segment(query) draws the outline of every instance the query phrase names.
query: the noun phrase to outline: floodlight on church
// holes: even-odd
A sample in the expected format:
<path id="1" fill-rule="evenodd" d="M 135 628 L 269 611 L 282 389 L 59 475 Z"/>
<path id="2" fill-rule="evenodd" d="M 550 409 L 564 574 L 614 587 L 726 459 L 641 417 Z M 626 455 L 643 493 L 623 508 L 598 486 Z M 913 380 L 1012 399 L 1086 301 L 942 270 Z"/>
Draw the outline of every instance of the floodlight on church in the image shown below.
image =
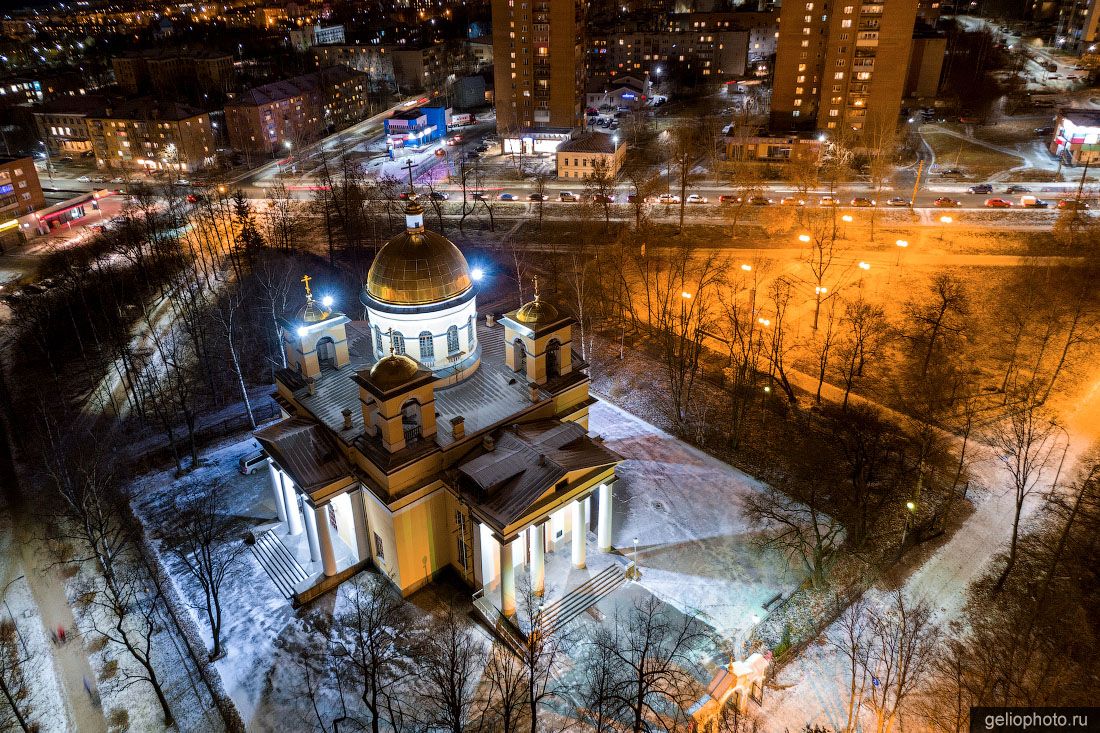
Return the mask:
<path id="1" fill-rule="evenodd" d="M 326 308 L 330 308 L 334 305 L 334 301 L 333 296 L 327 295 L 322 297 L 321 301 L 322 305 Z"/>
<path id="2" fill-rule="evenodd" d="M 471 269 L 470 274 L 471 278 L 475 281 L 480 281 L 484 278 L 485 274 L 484 270 L 479 267 L 475 267 Z"/>
<path id="3" fill-rule="evenodd" d="M 297 328 L 297 335 L 301 338 L 306 336 L 308 332 L 308 328 L 302 327 Z"/>

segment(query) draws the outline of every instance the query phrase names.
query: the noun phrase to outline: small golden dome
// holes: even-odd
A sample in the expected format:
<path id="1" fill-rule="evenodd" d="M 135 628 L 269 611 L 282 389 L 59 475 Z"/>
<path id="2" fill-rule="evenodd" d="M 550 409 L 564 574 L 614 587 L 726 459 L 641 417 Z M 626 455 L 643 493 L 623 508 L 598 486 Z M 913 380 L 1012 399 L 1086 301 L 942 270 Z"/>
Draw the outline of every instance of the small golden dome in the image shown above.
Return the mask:
<path id="1" fill-rule="evenodd" d="M 377 361 L 371 368 L 369 374 L 370 380 L 379 388 L 383 390 L 390 390 L 408 382 L 418 373 L 419 367 L 416 361 L 404 354 L 391 354 Z"/>
<path id="2" fill-rule="evenodd" d="M 422 305 L 444 301 L 465 293 L 473 286 L 467 262 L 459 249 L 443 235 L 423 229 L 422 216 L 412 212 L 410 224 L 406 231 L 391 239 L 378 253 L 369 269 L 365 290 L 373 298 L 381 302 L 398 305 Z"/>
<path id="3" fill-rule="evenodd" d="M 558 312 L 554 306 L 544 301 L 541 301 L 537 296 L 534 300 L 523 305 L 516 312 L 516 320 L 523 323 L 533 324 L 534 323 L 547 323 L 558 319 Z"/>
<path id="4" fill-rule="evenodd" d="M 309 296 L 306 303 L 299 312 L 298 317 L 299 321 L 305 323 L 316 323 L 326 319 L 330 316 L 330 311 L 317 305 L 313 298 Z"/>

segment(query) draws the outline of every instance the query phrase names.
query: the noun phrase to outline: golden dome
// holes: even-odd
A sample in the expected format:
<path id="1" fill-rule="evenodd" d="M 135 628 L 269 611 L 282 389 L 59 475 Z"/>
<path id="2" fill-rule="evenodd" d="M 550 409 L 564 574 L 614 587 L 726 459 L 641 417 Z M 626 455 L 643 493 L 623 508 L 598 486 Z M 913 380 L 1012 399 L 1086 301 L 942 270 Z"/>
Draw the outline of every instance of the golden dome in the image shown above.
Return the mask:
<path id="1" fill-rule="evenodd" d="M 377 361 L 371 368 L 369 374 L 370 380 L 379 388 L 383 390 L 389 390 L 397 387 L 409 381 L 418 373 L 419 367 L 416 361 L 404 354 L 391 354 Z"/>
<path id="2" fill-rule="evenodd" d="M 308 297 L 306 303 L 299 312 L 298 317 L 299 321 L 305 323 L 316 323 L 326 319 L 330 316 L 330 311 L 324 308 L 318 306 L 312 297 Z"/>
<path id="3" fill-rule="evenodd" d="M 516 320 L 522 323 L 547 323 L 558 319 L 558 312 L 554 306 L 544 301 L 542 301 L 536 296 L 534 300 L 523 305 L 516 311 Z"/>
<path id="4" fill-rule="evenodd" d="M 466 292 L 473 286 L 467 262 L 459 249 L 444 236 L 424 229 L 422 208 L 413 201 L 406 210 L 408 223 L 407 230 L 391 239 L 377 254 L 367 276 L 366 291 L 374 300 L 397 305 L 420 305 L 444 301 Z"/>

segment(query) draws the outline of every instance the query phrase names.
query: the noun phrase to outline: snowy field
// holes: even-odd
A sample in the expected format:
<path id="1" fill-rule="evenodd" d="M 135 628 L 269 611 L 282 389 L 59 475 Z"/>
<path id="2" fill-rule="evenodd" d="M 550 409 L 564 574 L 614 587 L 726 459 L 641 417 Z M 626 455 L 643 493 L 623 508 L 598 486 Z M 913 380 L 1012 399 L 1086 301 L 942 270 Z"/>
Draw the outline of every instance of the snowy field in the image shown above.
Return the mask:
<path id="1" fill-rule="evenodd" d="M 638 538 L 638 562 L 642 569 L 641 584 L 660 599 L 709 623 L 718 634 L 730 640 L 739 638 L 765 614 L 763 604 L 781 591 L 785 596 L 794 591 L 802 578 L 788 570 L 786 560 L 773 551 L 762 551 L 753 544 L 754 534 L 739 510 L 744 497 L 761 489 L 761 484 L 753 478 L 603 400 L 591 409 L 590 430 L 603 436 L 607 445 L 627 459 L 619 468 L 620 481 L 616 487 L 613 545 L 629 558 L 633 555 L 633 538 Z"/>

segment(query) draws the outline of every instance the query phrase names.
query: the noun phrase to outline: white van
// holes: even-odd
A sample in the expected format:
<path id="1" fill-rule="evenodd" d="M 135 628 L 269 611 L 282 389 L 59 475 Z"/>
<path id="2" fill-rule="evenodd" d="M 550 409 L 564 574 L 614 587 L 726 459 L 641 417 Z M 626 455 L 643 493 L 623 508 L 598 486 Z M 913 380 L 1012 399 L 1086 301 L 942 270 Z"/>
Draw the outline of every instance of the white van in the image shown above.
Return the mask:
<path id="1" fill-rule="evenodd" d="M 267 456 L 261 451 L 239 459 L 238 468 L 239 472 L 243 475 L 250 475 L 258 469 L 264 466 L 267 462 Z"/>

